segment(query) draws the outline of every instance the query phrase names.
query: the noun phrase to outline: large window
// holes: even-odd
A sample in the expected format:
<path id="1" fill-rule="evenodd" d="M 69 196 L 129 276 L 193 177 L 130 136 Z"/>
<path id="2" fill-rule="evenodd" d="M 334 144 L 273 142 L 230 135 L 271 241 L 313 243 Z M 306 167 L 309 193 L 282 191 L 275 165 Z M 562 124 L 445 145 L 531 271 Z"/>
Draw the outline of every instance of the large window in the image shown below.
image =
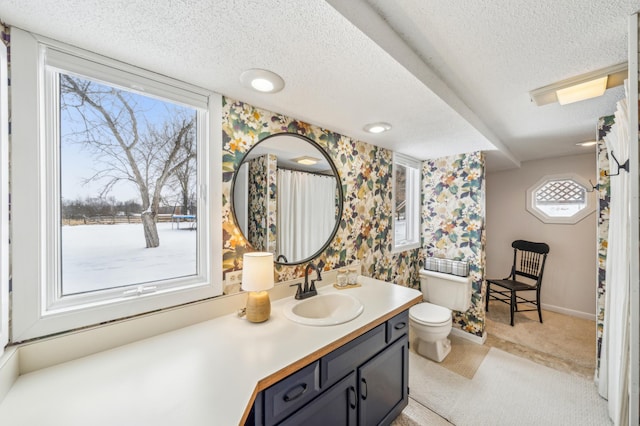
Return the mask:
<path id="1" fill-rule="evenodd" d="M 21 340 L 212 296 L 221 293 L 219 257 L 213 254 L 214 214 L 220 215 L 220 198 L 213 182 L 215 171 L 211 147 L 219 146 L 218 136 L 209 129 L 209 116 L 220 117 L 211 110 L 220 107 L 220 98 L 200 89 L 53 42 L 35 40 L 27 34 L 17 30 L 12 36 L 17 58 L 16 75 L 23 75 L 12 82 L 17 94 L 29 83 L 41 89 L 14 108 L 17 152 L 14 158 L 14 235 L 23 241 L 14 247 L 14 340 Z M 36 132 L 20 125 L 29 118 L 29 106 L 40 112 L 36 121 Z"/>
<path id="2" fill-rule="evenodd" d="M 394 153 L 393 169 L 393 246 L 396 251 L 406 250 L 416 248 L 420 246 L 420 236 L 419 232 L 420 224 L 420 162 L 400 154 Z"/>

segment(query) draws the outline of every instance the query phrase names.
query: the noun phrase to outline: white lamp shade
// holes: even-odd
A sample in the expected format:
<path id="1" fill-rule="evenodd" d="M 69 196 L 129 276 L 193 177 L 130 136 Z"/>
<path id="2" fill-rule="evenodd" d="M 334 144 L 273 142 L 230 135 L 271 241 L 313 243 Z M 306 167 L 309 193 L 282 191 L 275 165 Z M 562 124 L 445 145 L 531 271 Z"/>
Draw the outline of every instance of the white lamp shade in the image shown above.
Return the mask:
<path id="1" fill-rule="evenodd" d="M 241 284 L 242 289 L 246 291 L 261 291 L 273 288 L 274 284 L 273 254 L 269 252 L 252 252 L 250 253 L 245 253 L 243 257 L 242 286 Z"/>

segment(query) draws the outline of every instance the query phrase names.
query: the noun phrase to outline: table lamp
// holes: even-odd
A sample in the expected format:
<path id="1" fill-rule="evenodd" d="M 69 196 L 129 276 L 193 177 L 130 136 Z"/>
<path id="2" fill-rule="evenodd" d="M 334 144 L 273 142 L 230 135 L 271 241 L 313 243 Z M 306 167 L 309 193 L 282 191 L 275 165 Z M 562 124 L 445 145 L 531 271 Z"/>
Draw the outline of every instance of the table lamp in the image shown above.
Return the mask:
<path id="1" fill-rule="evenodd" d="M 274 287 L 273 254 L 269 252 L 252 252 L 244 254 L 243 259 L 242 284 L 241 285 L 242 289 L 249 292 L 248 295 L 246 309 L 246 317 L 248 321 L 257 323 L 266 321 L 269 318 L 271 309 L 269 295 L 267 290 Z"/>

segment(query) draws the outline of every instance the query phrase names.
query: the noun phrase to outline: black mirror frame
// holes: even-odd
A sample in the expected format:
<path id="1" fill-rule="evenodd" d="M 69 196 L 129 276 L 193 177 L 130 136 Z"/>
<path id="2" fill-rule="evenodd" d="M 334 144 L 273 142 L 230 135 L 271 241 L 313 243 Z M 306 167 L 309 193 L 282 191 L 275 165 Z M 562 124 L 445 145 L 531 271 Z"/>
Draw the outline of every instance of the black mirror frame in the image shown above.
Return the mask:
<path id="1" fill-rule="evenodd" d="M 334 239 L 341 223 L 343 210 L 343 190 L 340 176 L 334 162 L 325 150 L 315 141 L 303 135 L 295 133 L 282 132 L 269 135 L 255 143 L 244 155 L 234 171 L 230 191 L 230 207 L 232 219 L 235 226 L 242 234 L 249 247 L 255 250 L 250 244 L 247 237 L 238 224 L 238 220 L 236 215 L 234 195 L 237 173 L 249 153 L 257 146 L 273 137 L 286 135 L 296 137 L 312 145 L 324 156 L 331 168 L 337 183 L 338 197 L 338 208 L 335 225 L 329 237 L 320 249 L 307 258 L 293 262 L 289 262 L 285 263 L 274 260 L 274 264 L 285 266 L 293 266 L 308 263 L 325 251 Z"/>

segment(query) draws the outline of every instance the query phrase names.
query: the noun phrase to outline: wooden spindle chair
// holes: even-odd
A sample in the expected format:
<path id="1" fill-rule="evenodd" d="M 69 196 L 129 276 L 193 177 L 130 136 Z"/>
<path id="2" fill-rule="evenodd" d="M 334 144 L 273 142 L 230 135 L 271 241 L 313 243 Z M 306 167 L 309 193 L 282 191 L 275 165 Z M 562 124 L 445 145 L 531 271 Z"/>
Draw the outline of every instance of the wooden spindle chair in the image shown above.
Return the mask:
<path id="1" fill-rule="evenodd" d="M 512 243 L 514 251 L 513 263 L 510 276 L 503 279 L 487 279 L 486 309 L 488 313 L 490 299 L 499 301 L 510 305 L 510 324 L 514 327 L 514 312 L 537 311 L 540 323 L 542 323 L 540 296 L 543 273 L 549 247 L 546 243 L 538 243 L 521 240 L 517 240 Z M 535 292 L 535 299 L 520 296 L 517 292 Z M 520 309 L 519 304 L 532 305 L 536 308 Z M 500 287 L 500 289 L 491 289 L 491 285 Z"/>

